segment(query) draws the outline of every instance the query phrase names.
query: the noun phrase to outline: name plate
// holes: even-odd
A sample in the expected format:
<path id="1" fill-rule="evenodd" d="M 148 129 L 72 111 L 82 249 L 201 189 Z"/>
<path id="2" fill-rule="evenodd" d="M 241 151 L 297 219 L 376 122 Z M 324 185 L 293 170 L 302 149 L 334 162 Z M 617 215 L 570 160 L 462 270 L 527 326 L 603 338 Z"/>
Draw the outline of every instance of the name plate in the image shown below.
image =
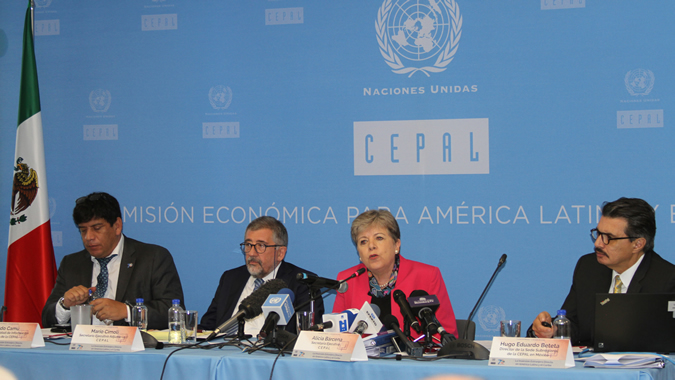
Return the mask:
<path id="1" fill-rule="evenodd" d="M 37 323 L 22 323 L 2 322 L 0 325 L 0 347 L 17 348 L 27 348 L 44 347 L 45 345 L 41 330 Z"/>
<path id="2" fill-rule="evenodd" d="M 142 340 L 138 327 L 120 326 L 84 325 L 79 324 L 75 327 L 69 350 L 95 351 L 126 352 L 141 351 L 145 349 Z"/>
<path id="3" fill-rule="evenodd" d="M 294 357 L 325 360 L 342 361 L 366 361 L 368 360 L 364 344 L 359 334 L 343 333 L 331 333 L 305 330 L 300 332 L 294 347 L 292 355 Z"/>
<path id="4" fill-rule="evenodd" d="M 534 367 L 547 368 L 567 368 L 574 367 L 573 353 L 571 344 L 569 339 L 548 339 L 526 338 L 494 337 L 491 348 L 489 360 L 489 366 L 496 366 Z"/>

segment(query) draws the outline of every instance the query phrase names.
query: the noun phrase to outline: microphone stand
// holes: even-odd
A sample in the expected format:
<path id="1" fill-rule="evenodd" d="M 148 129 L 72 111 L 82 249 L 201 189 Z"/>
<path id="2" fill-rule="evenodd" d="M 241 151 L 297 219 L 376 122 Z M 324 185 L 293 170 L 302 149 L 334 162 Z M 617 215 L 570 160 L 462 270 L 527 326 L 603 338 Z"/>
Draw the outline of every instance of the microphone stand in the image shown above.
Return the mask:
<path id="1" fill-rule="evenodd" d="M 497 274 L 502 267 L 506 260 L 507 255 L 503 254 L 500 259 L 497 267 L 491 277 L 473 309 L 469 315 L 467 322 L 467 327 L 464 332 L 462 339 L 458 339 L 444 345 L 438 352 L 437 356 L 456 355 L 453 358 L 479 360 L 488 360 L 489 358 L 490 351 L 481 345 L 468 338 L 468 328 L 474 314 L 474 313 L 482 301 Z"/>

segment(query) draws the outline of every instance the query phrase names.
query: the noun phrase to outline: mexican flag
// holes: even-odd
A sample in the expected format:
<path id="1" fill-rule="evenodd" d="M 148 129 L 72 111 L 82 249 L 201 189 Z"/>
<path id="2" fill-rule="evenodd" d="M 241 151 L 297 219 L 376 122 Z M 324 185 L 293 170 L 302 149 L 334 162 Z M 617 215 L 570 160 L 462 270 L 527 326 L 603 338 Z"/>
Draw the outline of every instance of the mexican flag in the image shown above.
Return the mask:
<path id="1" fill-rule="evenodd" d="M 10 322 L 41 322 L 41 311 L 54 285 L 56 276 L 56 268 L 51 234 L 42 127 L 37 72 L 33 41 L 30 1 L 24 25 L 18 125 L 16 136 L 15 158 L 13 164 L 14 169 L 9 224 L 9 241 L 4 302 L 7 309 L 4 320 Z"/>

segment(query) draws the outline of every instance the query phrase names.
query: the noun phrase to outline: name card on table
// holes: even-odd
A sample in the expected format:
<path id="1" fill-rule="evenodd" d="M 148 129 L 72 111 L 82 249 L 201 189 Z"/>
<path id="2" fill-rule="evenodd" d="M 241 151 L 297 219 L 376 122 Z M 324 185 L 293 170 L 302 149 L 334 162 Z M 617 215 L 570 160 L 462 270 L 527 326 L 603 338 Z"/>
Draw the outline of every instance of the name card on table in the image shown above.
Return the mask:
<path id="1" fill-rule="evenodd" d="M 118 326 L 88 325 L 84 325 L 78 324 L 75 329 L 70 346 L 70 350 L 96 351 L 125 352 L 141 351 L 145 349 L 142 340 L 138 327 Z"/>
<path id="2" fill-rule="evenodd" d="M 331 333 L 305 330 L 300 332 L 294 347 L 292 357 L 327 360 L 340 361 L 366 361 L 368 360 L 363 340 L 359 334 L 343 333 Z"/>
<path id="3" fill-rule="evenodd" d="M 20 323 L 2 322 L 0 325 L 0 347 L 19 348 L 27 348 L 44 347 L 45 345 L 41 330 L 37 323 Z"/>
<path id="4" fill-rule="evenodd" d="M 569 339 L 546 339 L 526 338 L 494 337 L 492 343 L 489 360 L 489 366 L 496 366 L 535 367 L 546 368 L 565 368 L 574 367 L 573 352 Z"/>

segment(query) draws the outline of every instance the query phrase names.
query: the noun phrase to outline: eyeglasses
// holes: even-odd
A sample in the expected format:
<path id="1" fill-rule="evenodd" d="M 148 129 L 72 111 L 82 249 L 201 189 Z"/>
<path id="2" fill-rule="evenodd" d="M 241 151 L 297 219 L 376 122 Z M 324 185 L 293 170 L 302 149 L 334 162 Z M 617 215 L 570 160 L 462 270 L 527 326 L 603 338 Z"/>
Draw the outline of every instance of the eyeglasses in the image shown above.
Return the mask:
<path id="1" fill-rule="evenodd" d="M 593 242 L 597 241 L 598 237 L 602 237 L 603 244 L 607 245 L 613 240 L 631 239 L 635 239 L 638 237 L 610 237 L 609 234 L 601 232 L 596 228 L 590 230 L 590 235 Z"/>
<path id="2" fill-rule="evenodd" d="M 264 243 L 259 242 L 254 244 L 246 242 L 240 244 L 240 248 L 243 254 L 249 253 L 251 251 L 252 247 L 255 247 L 255 251 L 259 254 L 263 254 L 269 246 L 270 247 L 282 247 L 285 245 L 268 245 Z"/>

